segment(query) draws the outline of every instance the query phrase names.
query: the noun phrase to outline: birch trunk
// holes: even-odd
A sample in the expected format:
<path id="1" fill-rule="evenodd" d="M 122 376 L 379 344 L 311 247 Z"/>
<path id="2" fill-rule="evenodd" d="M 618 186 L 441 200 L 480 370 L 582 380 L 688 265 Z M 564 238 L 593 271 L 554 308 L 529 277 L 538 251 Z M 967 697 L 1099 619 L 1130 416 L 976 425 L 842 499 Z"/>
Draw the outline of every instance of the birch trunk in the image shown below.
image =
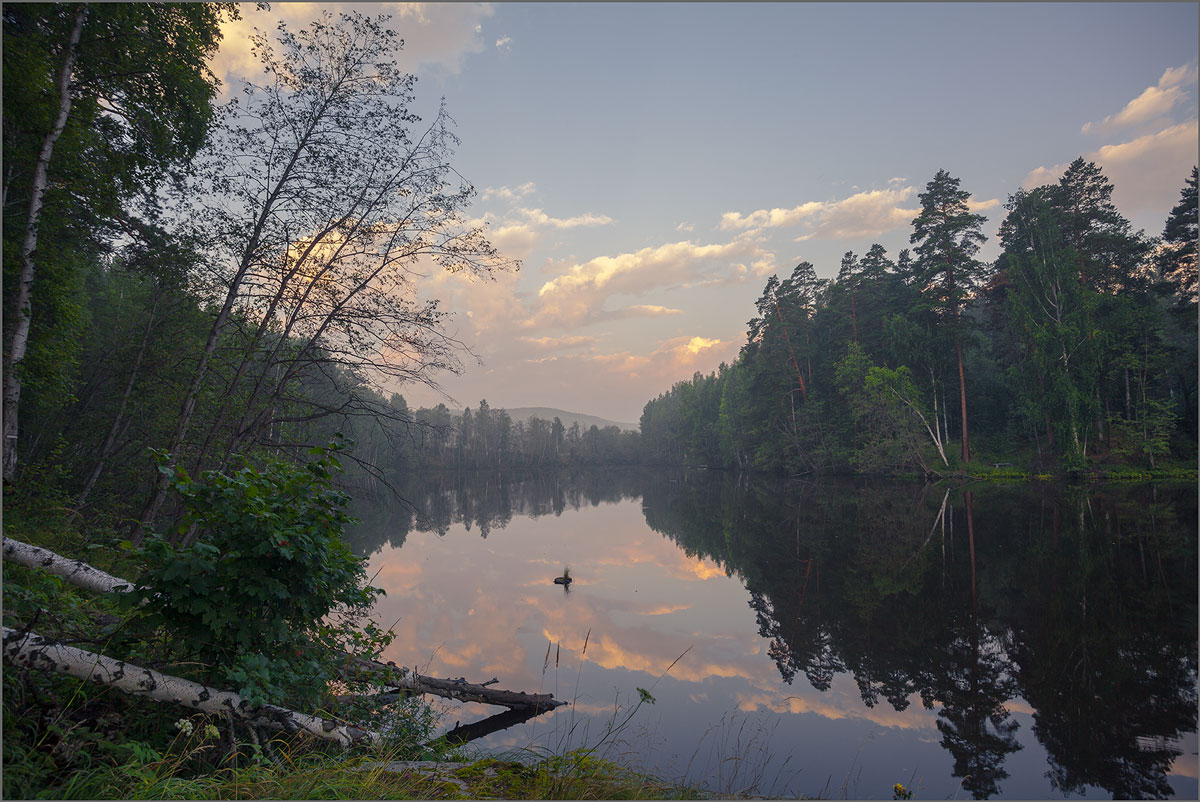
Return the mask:
<path id="1" fill-rule="evenodd" d="M 8 538 L 3 538 L 3 559 L 32 568 L 38 568 L 59 576 L 70 583 L 90 591 L 99 593 L 132 591 L 135 587 L 128 581 L 114 576 L 95 568 L 80 560 L 71 560 L 45 549 Z"/>
<path id="2" fill-rule="evenodd" d="M 16 306 L 16 322 L 4 359 L 3 421 L 3 477 L 7 482 L 13 479 L 17 464 L 18 417 L 19 402 L 22 388 L 18 370 L 27 350 L 32 308 L 31 298 L 35 272 L 34 254 L 37 247 L 39 223 L 47 184 L 47 173 L 54 147 L 66 124 L 72 103 L 71 77 L 88 8 L 84 3 L 78 10 L 57 78 L 59 109 L 53 127 L 44 139 L 36 163 L 32 183 L 30 203 L 20 255 L 20 270 Z"/>
<path id="3" fill-rule="evenodd" d="M 25 632 L 3 627 L 3 656 L 6 661 L 19 667 L 64 674 L 130 693 L 208 713 L 232 715 L 253 725 L 283 730 L 289 733 L 302 733 L 337 742 L 344 747 L 362 743 L 376 745 L 382 742 L 381 736 L 374 732 L 271 705 L 252 706 L 236 693 L 214 689 L 192 681 L 169 675 L 49 640 L 33 632 Z"/>

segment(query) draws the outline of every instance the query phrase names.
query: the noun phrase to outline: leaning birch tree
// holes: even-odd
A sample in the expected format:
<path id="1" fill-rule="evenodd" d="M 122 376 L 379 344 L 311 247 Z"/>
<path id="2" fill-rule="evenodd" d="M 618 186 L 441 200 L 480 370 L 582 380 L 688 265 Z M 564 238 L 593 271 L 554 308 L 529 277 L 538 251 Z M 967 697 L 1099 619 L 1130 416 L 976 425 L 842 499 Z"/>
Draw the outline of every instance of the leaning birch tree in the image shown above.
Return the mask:
<path id="1" fill-rule="evenodd" d="M 216 313 L 204 348 L 198 359 L 167 450 L 175 461 L 188 449 L 197 467 L 251 444 L 279 421 L 353 409 L 370 412 L 359 399 L 297 411 L 297 386 L 305 375 L 348 375 L 371 386 L 416 381 L 434 385 L 436 371 L 459 369 L 460 346 L 444 328 L 445 316 L 434 301 L 421 301 L 416 284 L 429 270 L 469 271 L 480 277 L 511 266 L 462 215 L 475 191 L 449 164 L 456 140 L 444 104 L 425 126 L 413 111 L 415 77 L 400 71 L 395 58 L 403 43 L 381 18 L 342 14 L 336 22 L 327 11 L 307 28 L 293 33 L 281 22 L 274 41 L 260 33 L 253 38 L 253 51 L 263 67 L 261 82 L 245 84 L 239 106 L 206 154 L 205 186 L 180 208 L 195 231 L 209 240 L 209 265 L 201 277 Z M 202 391 L 214 377 L 214 359 L 221 359 L 216 408 L 191 440 L 193 416 Z M 144 524 L 157 517 L 168 487 L 161 476 L 140 518 Z M 236 348 L 222 341 L 236 320 Z"/>

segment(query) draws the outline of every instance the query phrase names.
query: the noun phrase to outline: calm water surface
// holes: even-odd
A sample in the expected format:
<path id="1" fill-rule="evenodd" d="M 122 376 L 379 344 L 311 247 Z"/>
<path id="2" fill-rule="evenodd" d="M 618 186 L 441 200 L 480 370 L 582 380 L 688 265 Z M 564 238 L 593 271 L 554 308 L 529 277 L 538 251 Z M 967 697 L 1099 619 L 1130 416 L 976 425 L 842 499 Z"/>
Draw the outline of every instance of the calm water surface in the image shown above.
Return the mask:
<path id="1" fill-rule="evenodd" d="M 436 676 L 500 680 L 498 688 L 552 693 L 574 704 L 474 742 L 488 749 L 561 750 L 583 746 L 666 778 L 704 784 L 713 790 L 891 799 L 891 784 L 901 781 L 920 798 L 1197 798 L 1197 494 L 1195 486 L 1114 486 L 1080 489 L 1047 484 L 958 488 L 858 481 L 796 484 L 706 472 L 630 470 L 523 475 L 443 474 L 412 480 L 402 490 L 417 512 L 385 499 L 360 504 L 352 542 L 388 595 L 376 606 L 376 621 L 398 634 L 385 657 Z M 498 712 L 493 707 L 446 703 L 446 728 Z M 566 564 L 575 580 L 568 592 L 551 582 Z M 640 687 L 655 700 L 638 708 Z"/>

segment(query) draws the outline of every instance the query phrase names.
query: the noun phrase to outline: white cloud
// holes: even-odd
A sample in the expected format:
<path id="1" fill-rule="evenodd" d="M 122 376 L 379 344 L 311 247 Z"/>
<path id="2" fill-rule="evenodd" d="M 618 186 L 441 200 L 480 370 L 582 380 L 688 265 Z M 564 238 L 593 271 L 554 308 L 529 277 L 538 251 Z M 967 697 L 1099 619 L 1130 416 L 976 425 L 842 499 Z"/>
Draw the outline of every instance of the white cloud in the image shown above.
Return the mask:
<path id="1" fill-rule="evenodd" d="M 1106 116 L 1103 121 L 1086 123 L 1082 126 L 1081 133 L 1107 133 L 1119 128 L 1150 122 L 1164 117 L 1178 104 L 1187 97 L 1188 85 L 1196 83 L 1197 77 L 1196 64 L 1190 64 L 1165 70 L 1156 86 L 1147 87 L 1140 95 L 1132 100 L 1117 114 Z"/>
<path id="2" fill-rule="evenodd" d="M 675 230 L 683 232 L 694 232 L 694 225 L 690 223 L 685 222 L 681 222 L 675 226 Z"/>
<path id="3" fill-rule="evenodd" d="M 1179 189 L 1196 161 L 1196 149 L 1200 131 L 1194 119 L 1125 142 L 1107 145 L 1083 155 L 1084 160 L 1096 163 L 1114 185 L 1113 201 L 1127 214 L 1143 210 L 1161 211 L 1164 215 L 1178 198 Z M 1026 189 L 1058 181 L 1068 165 L 1064 163 L 1049 167 L 1041 166 L 1031 171 L 1021 184 Z"/>
<path id="4" fill-rule="evenodd" d="M 519 341 L 530 345 L 541 351 L 553 351 L 577 348 L 583 346 L 593 346 L 598 342 L 598 338 L 581 335 L 573 335 L 561 337 L 542 337 L 536 338 L 524 336 L 518 337 Z"/>
<path id="5" fill-rule="evenodd" d="M 505 223 L 494 227 L 490 226 L 486 229 L 485 234 L 489 241 L 505 256 L 523 261 L 528 258 L 540 240 L 540 235 L 533 227 L 522 223 Z"/>
<path id="6" fill-rule="evenodd" d="M 501 216 L 488 211 L 479 218 L 468 221 L 471 226 L 484 226 L 489 240 L 507 257 L 522 260 L 526 260 L 541 241 L 541 228 L 566 229 L 606 225 L 614 221 L 608 216 L 590 213 L 568 218 L 557 218 L 546 213 L 541 209 L 511 208 Z M 488 187 L 481 195 L 484 200 L 498 198 L 512 202 L 534 192 L 536 188 L 534 182 L 527 182 L 514 188 L 503 186 L 498 188 Z"/>
<path id="7" fill-rule="evenodd" d="M 660 342 L 648 352 L 638 353 L 627 351 L 607 353 L 567 354 L 532 360 L 539 364 L 554 363 L 554 371 L 564 370 L 567 376 L 571 374 L 572 368 L 586 375 L 594 382 L 599 378 L 607 383 L 611 377 L 638 380 L 638 384 L 648 384 L 658 392 L 680 379 L 688 377 L 697 370 L 707 372 L 715 369 L 721 361 L 730 361 L 735 357 L 739 346 L 736 342 L 694 335 L 683 335 Z"/>
<path id="8" fill-rule="evenodd" d="M 796 242 L 815 238 L 830 239 L 873 236 L 895 228 L 907 225 L 920 211 L 916 209 L 904 208 L 901 204 L 914 194 L 914 187 L 902 187 L 860 192 L 839 201 L 812 201 L 787 209 L 779 208 L 757 210 L 746 215 L 736 212 L 728 212 L 723 215 L 720 226 L 722 230 L 739 229 L 752 230 L 808 224 L 811 230 L 796 238 Z"/>
<path id="9" fill-rule="evenodd" d="M 578 227 L 591 227 L 609 224 L 613 222 L 611 217 L 589 213 L 569 218 L 557 218 L 549 216 L 541 208 L 533 209 L 519 208 L 514 211 L 536 225 L 545 226 L 561 229 L 568 229 Z"/>
<path id="10" fill-rule="evenodd" d="M 511 52 L 512 48 L 511 46 L 512 38 L 506 35 L 501 37 L 496 40 L 495 45 L 497 49 L 507 53 L 507 52 Z"/>
<path id="11" fill-rule="evenodd" d="M 273 33 L 279 20 L 285 21 L 291 30 L 298 30 L 317 18 L 322 10 L 328 10 L 337 20 L 339 14 L 356 11 L 370 17 L 390 15 L 389 27 L 397 32 L 404 41 L 404 47 L 396 56 L 401 68 L 412 73 L 431 68 L 457 73 L 468 55 L 485 50 L 481 20 L 492 16 L 495 10 L 488 4 L 445 3 L 297 3 L 272 3 L 270 11 L 258 10 L 253 3 L 240 3 L 241 20 L 226 21 L 221 27 L 223 37 L 218 51 L 210 62 L 211 69 L 224 83 L 223 91 L 228 95 L 237 91 L 234 82 L 244 79 L 260 80 L 261 66 L 250 51 L 250 37 L 255 28 Z"/>
<path id="12" fill-rule="evenodd" d="M 657 305 L 639 305 L 628 308 L 629 310 L 645 316 L 658 316 L 679 315 L 684 314 L 683 310 Z"/>
<path id="13" fill-rule="evenodd" d="M 700 245 L 685 241 L 644 248 L 636 252 L 600 257 L 568 267 L 559 275 L 543 284 L 539 291 L 534 315 L 525 323 L 530 327 L 546 325 L 579 325 L 613 313 L 600 311 L 606 300 L 613 295 L 637 295 L 659 289 L 694 286 L 709 282 L 739 281 L 752 276 L 761 276 L 775 270 L 774 254 L 763 250 L 756 236 L 742 235 L 727 243 Z M 658 307 L 642 307 L 642 311 L 653 310 L 658 311 Z"/>
<path id="14" fill-rule="evenodd" d="M 978 201 L 973 198 L 968 198 L 967 203 L 968 211 L 975 213 L 992 209 L 997 208 L 1001 205 L 1000 199 L 996 198 L 986 200 Z"/>
<path id="15" fill-rule="evenodd" d="M 721 230 L 771 228 L 795 225 L 817 214 L 830 204 L 824 202 L 810 202 L 788 209 L 778 208 L 757 210 L 745 216 L 738 212 L 728 212 L 723 214 L 720 226 Z"/>
<path id="16" fill-rule="evenodd" d="M 514 201 L 530 194 L 536 190 L 536 186 L 534 182 L 526 182 L 514 188 L 503 186 L 496 188 L 489 187 L 483 190 L 480 196 L 481 200 L 487 201 L 493 198 L 498 198 L 509 201 Z"/>

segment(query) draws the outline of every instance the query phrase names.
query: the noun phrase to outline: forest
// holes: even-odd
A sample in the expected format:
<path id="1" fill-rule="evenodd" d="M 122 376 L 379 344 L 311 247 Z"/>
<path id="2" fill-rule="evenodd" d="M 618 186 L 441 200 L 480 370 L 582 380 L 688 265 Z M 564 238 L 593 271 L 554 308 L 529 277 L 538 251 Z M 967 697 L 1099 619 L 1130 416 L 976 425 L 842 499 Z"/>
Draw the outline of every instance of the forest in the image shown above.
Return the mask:
<path id="1" fill-rule="evenodd" d="M 893 260 L 878 243 L 861 255 L 846 251 L 834 280 L 821 280 L 812 264 L 801 261 L 783 281 L 770 276 L 748 324 L 747 339 L 735 363 L 681 382 L 647 404 L 641 417 L 642 453 L 646 461 L 790 473 L 835 472 L 942 475 L 986 463 L 1041 473 L 1082 474 L 1099 465 L 1126 465 L 1150 471 L 1174 460 L 1195 467 L 1197 431 L 1197 173 L 1194 167 L 1159 237 L 1133 231 L 1112 201 L 1113 185 L 1096 165 L 1078 158 L 1056 184 L 1018 191 L 1009 198 L 1000 228 L 1001 256 L 991 265 L 977 259 L 986 218 L 970 209 L 970 194 L 943 169 L 925 187 L 909 243 Z"/>
<path id="2" fill-rule="evenodd" d="M 639 433 L 512 416 L 484 401 L 456 416 L 445 405 L 412 410 L 396 388 L 438 387 L 439 377 L 462 370 L 470 348 L 453 335 L 451 310 L 419 292 L 422 279 L 445 270 L 484 279 L 519 268 L 467 213 L 477 189 L 452 166 L 458 141 L 446 101 L 424 119 L 418 113 L 416 79 L 399 67 L 400 39 L 381 18 L 323 13 L 313 25 L 255 34 L 256 80 L 224 90 L 208 65 L 238 4 L 8 4 L 3 5 L 3 171 L 4 795 L 106 796 L 185 794 L 166 783 L 247 757 L 279 767 L 271 739 L 303 731 L 342 745 L 385 742 L 406 758 L 438 754 L 430 711 L 408 697 L 429 680 L 375 662 L 393 636 L 368 617 L 378 591 L 347 544 L 349 493 L 404 492 L 403 479 L 425 468 L 487 470 L 557 466 L 679 465 L 774 473 L 961 474 L 986 463 L 1042 473 L 1084 475 L 1098 467 L 1195 472 L 1197 431 L 1197 175 L 1194 169 L 1159 237 L 1134 231 L 1112 202 L 1113 186 L 1093 163 L 1074 161 L 1059 183 L 1013 194 L 1000 229 L 1003 253 L 993 265 L 977 261 L 984 223 L 957 180 L 942 170 L 926 185 L 908 249 L 891 258 L 879 245 L 845 256 L 835 279 L 823 281 L 807 261 L 765 286 L 736 362 L 677 385 L 645 405 Z M 68 649 L 93 683 L 119 682 L 89 673 L 101 658 L 179 674 L 149 683 L 190 689 L 188 712 L 73 682 L 61 675 Z M 466 494 L 446 478 L 424 514 L 443 525 L 472 515 L 447 501 Z M 213 742 L 172 764 L 164 757 L 191 728 L 191 714 Z M 385 714 L 363 700 L 383 677 L 400 703 Z M 332 799 L 371 795 L 355 782 L 326 792 Z M 431 791 L 394 781 L 385 793 L 412 796 Z M 303 797 L 304 785 L 259 792 Z"/>

